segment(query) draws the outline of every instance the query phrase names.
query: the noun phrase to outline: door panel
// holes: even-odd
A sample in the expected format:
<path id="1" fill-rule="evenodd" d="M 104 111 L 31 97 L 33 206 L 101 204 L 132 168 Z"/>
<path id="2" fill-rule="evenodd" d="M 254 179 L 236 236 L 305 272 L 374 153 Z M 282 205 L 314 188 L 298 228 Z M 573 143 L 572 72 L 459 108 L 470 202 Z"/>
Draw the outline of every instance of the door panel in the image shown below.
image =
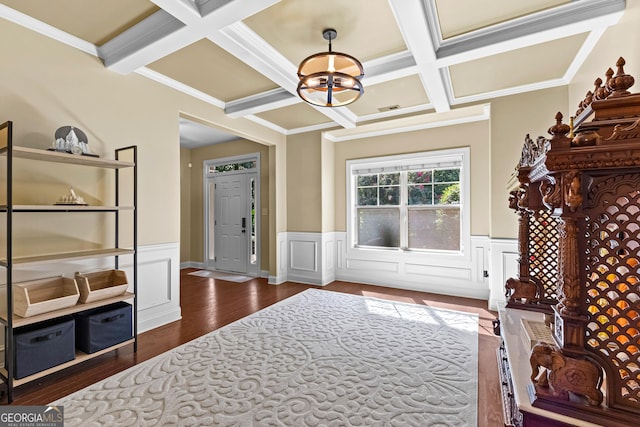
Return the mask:
<path id="1" fill-rule="evenodd" d="M 223 174 L 214 178 L 215 188 L 215 245 L 216 269 L 236 272 L 247 273 L 247 249 L 248 245 L 246 224 L 247 218 L 247 199 L 246 178 L 245 174 Z"/>

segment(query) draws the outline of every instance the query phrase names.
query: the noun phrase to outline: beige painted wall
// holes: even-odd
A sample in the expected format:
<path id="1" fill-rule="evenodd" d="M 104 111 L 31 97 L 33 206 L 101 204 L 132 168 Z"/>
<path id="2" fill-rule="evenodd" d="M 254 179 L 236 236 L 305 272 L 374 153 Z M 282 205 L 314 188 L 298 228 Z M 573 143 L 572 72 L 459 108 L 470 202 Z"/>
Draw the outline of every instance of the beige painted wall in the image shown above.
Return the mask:
<path id="1" fill-rule="evenodd" d="M 321 232 L 323 207 L 322 200 L 322 160 L 321 137 L 320 132 L 310 132 L 289 136 L 287 142 L 287 182 L 286 186 L 287 198 L 287 231 L 298 232 Z"/>
<path id="2" fill-rule="evenodd" d="M 261 241 L 261 270 L 269 270 L 269 250 L 270 246 L 269 225 L 269 215 L 270 211 L 269 200 L 269 175 L 270 171 L 269 158 L 269 146 L 245 140 L 237 140 L 231 142 L 207 146 L 190 150 L 190 160 L 192 164 L 190 172 L 190 189 L 182 187 L 183 192 L 190 191 L 190 234 L 185 235 L 190 242 L 189 259 L 181 259 L 182 262 L 189 261 L 204 262 L 204 241 L 203 172 L 204 161 L 247 154 L 260 153 L 261 171 L 260 181 L 261 195 L 261 212 L 259 212 L 261 223 L 260 237 Z M 266 208 L 267 215 L 261 215 Z"/>
<path id="3" fill-rule="evenodd" d="M 471 191 L 471 234 L 476 235 L 488 235 L 490 224 L 490 205 L 491 195 L 487 190 L 490 186 L 491 179 L 490 172 L 490 151 L 491 131 L 489 120 L 467 124 L 416 131 L 384 136 L 340 142 L 335 144 L 335 227 L 337 231 L 346 231 L 346 160 L 416 152 L 423 152 L 448 148 L 470 147 Z"/>
<path id="4" fill-rule="evenodd" d="M 548 137 L 547 129 L 555 123 L 555 114 L 566 105 L 567 93 L 567 86 L 505 97 L 494 100 L 491 104 L 491 180 L 490 185 L 491 203 L 490 207 L 491 217 L 491 230 L 490 237 L 495 238 L 517 238 L 517 215 L 508 208 L 508 193 L 507 184 L 520 158 L 524 140 L 527 133 L 534 139 L 540 135 Z"/>
<path id="5" fill-rule="evenodd" d="M 244 119 L 230 119 L 219 109 L 133 73 L 124 75 L 107 70 L 98 58 L 4 20 L 0 20 L 0 46 L 4 55 L 0 85 L 0 121 L 14 121 L 14 142 L 18 145 L 44 149 L 50 146 L 56 129 L 64 125 L 74 125 L 86 132 L 91 150 L 106 158 L 113 158 L 114 148 L 134 144 L 138 146 L 139 180 L 139 245 L 146 245 L 180 241 L 180 182 L 178 117 L 183 113 L 217 127 L 265 144 L 276 144 L 286 140 L 283 135 Z M 22 168 L 15 199 L 48 203 L 74 186 L 92 203 L 114 203 L 107 200 L 113 192 L 111 176 L 82 167 L 73 170 L 49 168 L 46 164 L 32 162 Z M 25 247 L 35 249 L 32 243 L 43 244 L 43 251 L 61 242 L 68 232 L 81 246 L 97 244 L 107 221 L 94 219 L 95 236 L 73 236 L 77 223 L 68 220 L 55 226 L 55 231 L 46 236 L 24 236 Z M 39 224 L 39 220 L 32 216 L 24 216 L 25 228 Z M 78 221 L 91 222 L 86 217 Z"/>
<path id="6" fill-rule="evenodd" d="M 335 164 L 335 143 L 327 140 L 323 139 L 321 145 L 322 173 L 322 232 L 335 231 L 335 179 L 336 175 Z"/>
<path id="7" fill-rule="evenodd" d="M 624 69 L 626 73 L 635 77 L 635 85 L 631 87 L 630 92 L 635 93 L 640 93 L 640 0 L 627 0 L 626 5 L 626 10 L 620 21 L 616 26 L 609 28 L 601 38 L 573 79 L 569 87 L 569 98 L 566 115 L 571 116 L 575 115 L 578 105 L 584 98 L 587 91 L 594 89 L 594 81 L 599 77 L 604 80 L 607 69 L 611 67 L 614 71 L 618 71 L 615 64 L 619 57 L 623 57 L 626 62 Z"/>

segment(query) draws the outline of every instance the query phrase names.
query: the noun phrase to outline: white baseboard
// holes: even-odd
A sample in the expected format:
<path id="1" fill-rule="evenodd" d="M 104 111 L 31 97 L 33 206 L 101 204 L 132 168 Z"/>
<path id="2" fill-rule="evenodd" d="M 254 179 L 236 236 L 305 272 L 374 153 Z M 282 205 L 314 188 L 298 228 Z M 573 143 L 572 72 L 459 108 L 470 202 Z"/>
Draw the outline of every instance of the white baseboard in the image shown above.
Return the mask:
<path id="1" fill-rule="evenodd" d="M 193 268 L 204 269 L 206 268 L 205 264 L 201 262 L 187 261 L 188 262 L 184 262 L 180 263 L 180 269 L 187 268 Z"/>

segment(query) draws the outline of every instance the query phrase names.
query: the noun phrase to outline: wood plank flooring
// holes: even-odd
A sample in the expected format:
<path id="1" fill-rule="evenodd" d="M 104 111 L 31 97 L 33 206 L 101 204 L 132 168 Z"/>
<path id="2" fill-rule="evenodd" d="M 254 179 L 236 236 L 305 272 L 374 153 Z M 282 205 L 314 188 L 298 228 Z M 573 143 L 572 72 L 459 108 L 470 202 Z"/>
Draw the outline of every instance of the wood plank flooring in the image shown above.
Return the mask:
<path id="1" fill-rule="evenodd" d="M 191 340 L 304 290 L 315 286 L 289 282 L 276 286 L 267 284 L 266 279 L 256 279 L 243 283 L 237 283 L 189 275 L 194 269 L 182 269 L 181 274 L 181 297 L 182 319 L 139 335 L 138 352 L 133 354 L 132 344 L 125 347 L 19 387 L 15 389 L 14 405 L 41 405 L 46 404 Z M 502 426 L 502 410 L 496 358 L 496 352 L 500 339 L 493 335 L 491 322 L 497 314 L 486 309 L 486 301 L 438 295 L 420 292 L 343 282 L 335 282 L 322 288 L 327 290 L 394 300 L 475 313 L 479 314 L 478 427 L 491 427 Z"/>

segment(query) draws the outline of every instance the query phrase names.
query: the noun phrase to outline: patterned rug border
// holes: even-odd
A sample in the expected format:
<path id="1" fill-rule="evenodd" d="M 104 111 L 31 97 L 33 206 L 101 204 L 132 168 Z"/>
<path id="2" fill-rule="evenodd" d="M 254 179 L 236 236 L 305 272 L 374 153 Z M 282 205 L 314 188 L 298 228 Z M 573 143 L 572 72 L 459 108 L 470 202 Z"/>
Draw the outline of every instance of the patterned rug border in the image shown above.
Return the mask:
<path id="1" fill-rule="evenodd" d="M 321 295 L 327 293 L 346 298 L 356 298 L 362 300 L 376 301 L 393 305 L 421 308 L 433 312 L 439 312 L 466 317 L 476 325 L 472 331 L 474 348 L 470 349 L 475 355 L 473 365 L 468 368 L 475 373 L 475 380 L 474 389 L 469 392 L 475 403 L 475 419 L 472 424 L 464 424 L 469 427 L 477 425 L 478 369 L 478 323 L 479 317 L 478 313 L 473 313 L 409 302 L 386 299 L 373 296 L 368 296 L 311 288 L 295 294 L 230 323 L 153 357 L 84 388 L 57 400 L 49 405 L 63 405 L 65 400 L 71 399 L 105 383 L 116 377 L 120 379 L 126 378 L 128 373 L 141 369 L 141 365 L 151 365 L 171 355 L 175 355 L 185 348 L 207 340 L 211 336 L 216 335 L 252 319 L 261 317 L 266 310 L 293 304 L 299 299 L 303 299 L 313 294 Z"/>

